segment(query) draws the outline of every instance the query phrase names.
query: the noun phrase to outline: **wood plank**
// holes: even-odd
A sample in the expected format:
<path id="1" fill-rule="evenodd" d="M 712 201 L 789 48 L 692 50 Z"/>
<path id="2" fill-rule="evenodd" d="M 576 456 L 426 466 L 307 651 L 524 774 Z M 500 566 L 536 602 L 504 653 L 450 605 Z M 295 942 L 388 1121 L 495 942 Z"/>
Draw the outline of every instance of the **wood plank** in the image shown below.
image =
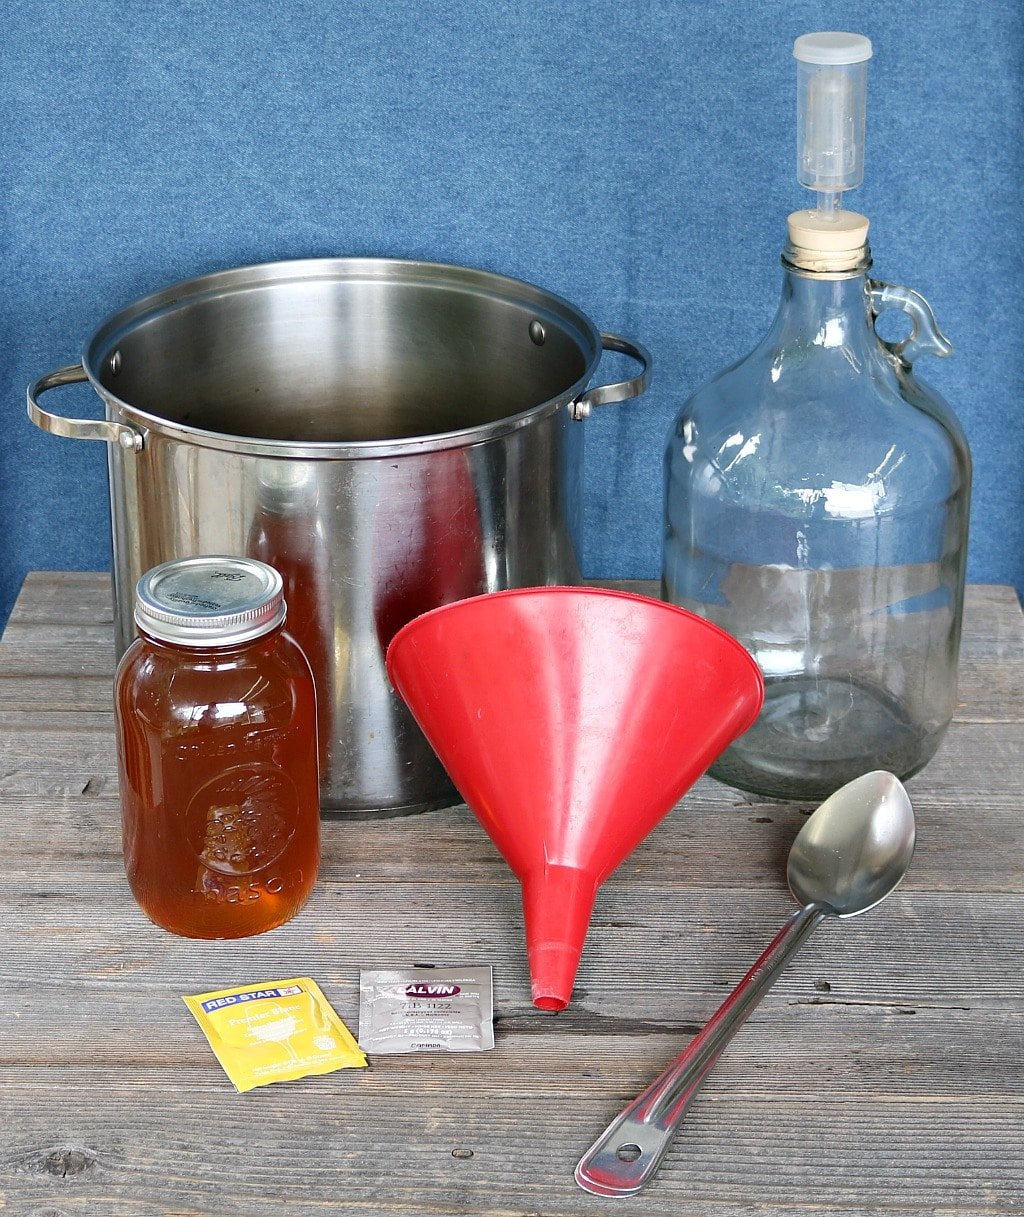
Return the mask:
<path id="1" fill-rule="evenodd" d="M 48 706 L 67 709 L 108 708 L 114 665 L 109 578 L 103 573 L 31 573 L 10 621 L 0 649 L 0 702 L 11 707 Z M 967 589 L 956 718 L 960 721 L 1024 721 L 1024 618 L 1014 590 L 1005 586 L 973 585 Z M 654 581 L 618 580 L 600 584 L 656 596 L 659 587 Z"/>
<path id="2" fill-rule="evenodd" d="M 718 888 L 780 887 L 789 846 L 805 819 L 808 806 L 747 801 L 741 794 L 705 777 L 624 864 L 618 875 L 684 887 L 705 885 L 712 875 Z M 905 884 L 910 891 L 948 891 L 954 875 L 960 891 L 1024 892 L 1024 867 L 1007 842 L 1014 840 L 1021 822 L 1020 796 L 1012 781 L 1002 793 L 965 799 L 950 767 L 937 759 L 927 786 L 924 773 L 909 784 L 919 823 L 918 850 Z M 342 881 L 422 879 L 425 883 L 444 882 L 456 858 L 460 882 L 499 882 L 509 873 L 497 852 L 466 807 L 458 807 L 414 817 L 372 821 L 326 820 L 323 826 L 324 872 Z M 73 776 L 36 774 L 37 781 L 62 790 L 0 793 L 0 866 L 20 873 L 54 857 L 54 850 L 73 872 L 88 872 L 99 857 L 117 867 L 120 859 L 120 816 L 112 754 L 102 753 L 102 764 Z M 14 771 L 11 781 L 24 785 L 24 772 Z"/>
<path id="3" fill-rule="evenodd" d="M 38 710 L 70 710 L 79 713 L 109 713 L 112 700 L 113 656 L 79 655 L 79 671 L 69 674 L 24 671 L 29 664 L 14 664 L 0 646 L 0 706 L 28 713 Z M 955 722 L 1024 722 L 1024 662 L 1014 664 L 998 661 L 964 661 L 960 667 Z M 50 658 L 39 661 L 54 666 L 61 649 L 59 642 L 54 646 Z"/>
<path id="4" fill-rule="evenodd" d="M 971 661 L 976 659 L 1021 662 L 1024 657 L 1024 615 L 1020 600 L 1014 588 L 1008 586 L 975 584 L 966 587 L 961 648 L 961 658 Z"/>
<path id="5" fill-rule="evenodd" d="M 105 677 L 108 682 L 113 676 L 115 661 L 112 625 L 104 623 L 81 623 L 15 622 L 12 618 L 4 632 L 0 653 L 0 675 L 9 676 Z"/>
<path id="6" fill-rule="evenodd" d="M 0 792 L 8 794 L 31 794 L 53 796 L 82 793 L 88 789 L 91 781 L 110 777 L 116 773 L 116 748 L 111 716 L 89 715 L 75 723 L 44 727 L 34 724 L 29 715 L 19 724 L 7 724 L 0 735 Z"/>
<path id="7" fill-rule="evenodd" d="M 9 738 L 6 751 L 13 754 L 18 742 L 34 734 L 45 742 L 46 756 L 40 756 L 33 766 L 43 771 L 49 763 L 56 768 L 80 768 L 86 756 L 101 751 L 103 741 L 114 741 L 113 699 L 108 697 L 106 705 L 84 714 L 73 708 L 24 708 L 0 701 L 0 728 Z M 925 785 L 930 791 L 947 785 L 951 772 L 960 775 L 991 760 L 1014 760 L 1014 751 L 1024 739 L 1024 723 L 987 720 L 983 722 L 954 722 L 934 758 L 916 779 L 919 789 Z M 760 796 L 722 786 L 734 803 L 761 804 L 771 801 Z M 988 792 L 994 796 L 1011 787 L 1000 782 Z M 929 782 L 921 780 L 931 769 L 940 775 Z M 114 773 L 114 753 L 110 752 L 110 774 Z"/>
<path id="8" fill-rule="evenodd" d="M 5 667 L 3 645 L 0 642 L 0 706 L 30 715 L 40 710 L 71 710 L 81 714 L 109 714 L 112 706 L 112 673 L 99 675 L 9 674 Z"/>
<path id="9" fill-rule="evenodd" d="M 968 588 L 965 602 L 958 685 L 958 703 L 954 718 L 959 721 L 1024 721 L 1024 616 L 1015 590 L 1007 586 L 976 585 Z"/>
<path id="10" fill-rule="evenodd" d="M 1024 873 L 1004 843 L 1019 819 L 1019 782 L 1022 735 L 1018 727 L 955 724 L 937 758 L 908 785 L 918 809 L 921 842 L 909 884 L 942 889 L 954 867 L 961 883 L 974 890 L 1020 890 Z M 68 711 L 35 712 L 22 719 L 17 712 L 0 712 L 5 727 L 0 749 L 0 806 L 9 809 L 10 830 L 0 841 L 0 856 L 32 856 L 41 848 L 33 825 L 36 816 L 56 817 L 53 828 L 72 849 L 85 823 L 93 833 L 98 815 L 117 824 L 117 803 L 101 810 L 94 800 L 116 792 L 116 768 L 110 707 L 104 713 L 84 717 Z M 745 795 L 706 778 L 699 782 L 681 807 L 627 863 L 631 873 L 649 874 L 652 859 L 660 864 L 662 872 L 686 874 L 697 846 L 728 883 L 772 882 L 783 869 L 785 852 L 808 806 L 773 803 Z M 432 817 L 381 823 L 372 835 L 348 829 L 353 870 L 372 868 L 371 851 L 376 851 L 377 873 L 387 876 L 404 872 L 394 860 L 412 856 L 424 867 L 444 865 L 451 849 L 459 849 L 463 864 L 475 869 L 482 855 L 488 873 L 498 864 L 492 848 L 463 810 L 443 821 Z M 76 809 L 68 800 L 83 796 L 86 805 Z M 116 839 L 110 837 L 106 847 L 116 851 Z"/>
<path id="11" fill-rule="evenodd" d="M 73 622 L 81 624 L 113 624 L 113 596 L 110 572 L 80 571 L 34 571 L 27 574 L 9 620 L 14 625 L 41 624 L 59 625 Z"/>
<path id="12" fill-rule="evenodd" d="M 1024 1099 L 1024 1083 L 1017 1065 L 1021 1042 L 1020 1020 L 1015 1012 L 918 1006 L 912 1015 L 906 1007 L 828 1000 L 775 1002 L 756 1011 L 705 1087 L 711 1103 L 735 1092 L 803 1098 L 810 1085 L 864 1095 L 939 1098 L 987 1096 Z M 441 1094 L 455 1085 L 469 1100 L 482 1101 L 489 1092 L 542 1091 L 550 1096 L 598 1098 L 636 1093 L 671 1061 L 699 1029 L 694 1021 L 654 1017 L 615 1018 L 573 1008 L 556 1018 L 541 1015 L 499 986 L 499 1010 L 495 1022 L 496 1052 L 483 1060 L 466 1053 L 455 1058 L 433 1057 L 426 1073 L 422 1056 L 373 1060 L 373 1068 L 388 1071 L 395 1086 L 414 1085 Z M 126 1070 L 179 1067 L 204 1072 L 212 1066 L 209 1048 L 172 985 L 147 983 L 126 972 L 103 981 L 74 984 L 63 1003 L 36 981 L 7 983 L 0 998 L 5 1034 L 0 1043 L 0 1068 L 88 1068 L 106 1065 Z M 325 993 L 355 1033 L 358 1024 L 357 977 L 353 974 L 342 983 L 324 984 Z"/>
<path id="13" fill-rule="evenodd" d="M 231 943 L 207 943 L 177 938 L 152 926 L 134 905 L 118 861 L 110 859 L 71 873 L 57 861 L 6 875 L 0 888 L 0 914 L 4 927 L 4 973 L 7 984 L 59 975 L 66 994 L 76 986 L 128 976 L 178 986 L 181 993 L 247 982 L 252 966 L 269 977 L 308 973 L 329 984 L 350 983 L 358 967 L 383 967 L 399 963 L 492 963 L 516 1009 L 529 1008 L 519 893 L 512 881 L 424 883 L 420 876 L 403 881 L 340 881 L 325 873 L 305 910 L 291 924 L 253 941 L 247 950 Z M 870 917 L 822 927 L 803 953 L 799 967 L 783 978 L 768 1001 L 869 1003 L 888 1007 L 1005 1010 L 1024 1006 L 1024 978 L 1019 967 L 1024 896 L 901 891 Z M 625 878 L 609 880 L 599 894 L 574 996 L 579 1012 L 626 1020 L 703 1021 L 743 974 L 794 906 L 780 881 L 777 891 L 686 887 Z"/>
<path id="14" fill-rule="evenodd" d="M 928 808 L 960 808 L 960 823 L 979 821 L 978 835 L 963 834 L 964 850 L 973 855 L 979 867 L 998 865 L 999 835 L 1012 828 L 1013 820 L 1004 818 L 1020 797 L 1021 760 L 1024 731 L 1019 723 L 954 723 L 936 757 L 907 787 L 922 813 L 922 837 L 928 832 Z M 9 716 L 0 736 L 0 795 L 40 798 L 61 798 L 114 790 L 116 757 L 110 710 L 102 715 L 76 716 L 66 711 Z M 711 805 L 732 807 L 753 817 L 764 816 L 774 823 L 778 816 L 793 825 L 792 808 L 808 810 L 807 805 L 780 805 L 735 791 L 704 778 L 683 805 L 690 810 L 679 829 L 684 841 L 693 841 L 700 825 L 692 821 L 692 813 Z M 948 832 L 958 825 L 946 823 L 945 844 L 954 851 L 958 843 Z M 998 819 L 989 826 L 985 807 L 990 805 Z"/>
<path id="15" fill-rule="evenodd" d="M 113 616 L 109 573 L 104 572 L 32 572 L 27 576 L 9 622 L 19 627 L 30 624 L 44 626 L 112 624 Z M 1004 585 L 971 584 L 966 587 L 962 657 L 969 659 L 1020 659 L 1024 625 L 1020 601 L 1014 589 Z M 659 583 L 653 580 L 590 580 L 591 585 L 609 587 L 655 597 L 659 596 Z"/>
<path id="16" fill-rule="evenodd" d="M 419 1214 L 595 1214 L 609 1207 L 575 1188 L 571 1172 L 579 1151 L 615 1110 L 606 1099 L 516 1094 L 479 1104 L 409 1083 L 396 1087 L 391 1066 L 315 1079 L 325 1103 L 310 1106 L 311 1085 L 279 1085 L 237 1097 L 212 1066 L 143 1069 L 135 1078 L 112 1077 L 103 1069 L 10 1070 L 0 1114 L 15 1132 L 0 1168 L 0 1187 L 25 1203 L 59 1205 L 59 1211 L 128 1214 L 375 1212 Z M 642 1197 L 615 1201 L 615 1211 L 626 1214 L 811 1213 L 973 1214 L 1018 1212 L 1021 1180 L 1017 1131 L 1022 1105 L 997 1099 L 926 1100 L 832 1095 L 825 1116 L 817 1099 L 760 1093 L 736 1093 L 696 1105 L 658 1177 Z M 79 1153 L 74 1173 L 56 1176 L 51 1165 L 55 1150 Z M 950 1158 L 951 1143 L 970 1148 L 963 1160 Z M 751 1178 L 757 1177 L 757 1200 L 751 1201 Z"/>
<path id="17" fill-rule="evenodd" d="M 982 662 L 966 660 L 961 662 L 958 673 L 957 699 L 954 715 L 954 722 L 1024 722 L 1024 662 L 1015 663 L 999 660 Z"/>

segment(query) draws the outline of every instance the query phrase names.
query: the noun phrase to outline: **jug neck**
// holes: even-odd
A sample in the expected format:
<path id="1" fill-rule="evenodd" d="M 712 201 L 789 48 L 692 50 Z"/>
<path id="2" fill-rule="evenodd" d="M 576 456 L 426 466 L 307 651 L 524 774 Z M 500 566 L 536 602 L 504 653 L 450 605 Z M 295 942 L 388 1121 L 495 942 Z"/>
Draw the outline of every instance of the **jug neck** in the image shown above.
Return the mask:
<path id="1" fill-rule="evenodd" d="M 784 265 L 784 277 L 779 310 L 765 341 L 775 347 L 812 346 L 823 348 L 842 348 L 849 354 L 867 354 L 877 349 L 866 270 L 845 276 L 811 274 L 795 270 Z"/>

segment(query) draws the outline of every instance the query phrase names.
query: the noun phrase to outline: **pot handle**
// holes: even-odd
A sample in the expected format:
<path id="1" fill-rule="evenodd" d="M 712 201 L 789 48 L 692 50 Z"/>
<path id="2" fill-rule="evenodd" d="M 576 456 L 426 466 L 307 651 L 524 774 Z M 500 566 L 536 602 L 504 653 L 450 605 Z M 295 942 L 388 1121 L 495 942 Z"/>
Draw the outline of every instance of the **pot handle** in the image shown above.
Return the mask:
<path id="1" fill-rule="evenodd" d="M 88 381 L 88 376 L 82 364 L 78 363 L 48 373 L 29 386 L 27 390 L 27 413 L 33 423 L 46 432 L 70 438 L 100 440 L 117 444 L 128 451 L 140 452 L 144 445 L 144 433 L 126 424 L 104 420 L 88 420 L 68 418 L 45 411 L 39 405 L 37 400 L 44 392 L 64 385 Z"/>
<path id="2" fill-rule="evenodd" d="M 643 394 L 649 385 L 652 361 L 650 353 L 643 345 L 613 334 L 600 333 L 602 350 L 619 352 L 628 356 L 642 365 L 641 373 L 632 379 L 592 388 L 569 404 L 572 418 L 578 421 L 589 417 L 593 407 L 624 401 Z"/>

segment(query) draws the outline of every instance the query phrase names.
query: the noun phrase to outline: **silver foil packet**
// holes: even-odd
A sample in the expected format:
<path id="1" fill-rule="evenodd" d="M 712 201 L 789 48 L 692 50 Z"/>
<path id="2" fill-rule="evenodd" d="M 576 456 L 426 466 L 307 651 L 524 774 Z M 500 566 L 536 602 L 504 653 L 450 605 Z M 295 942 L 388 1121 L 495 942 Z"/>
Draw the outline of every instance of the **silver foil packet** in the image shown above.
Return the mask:
<path id="1" fill-rule="evenodd" d="M 445 968 L 419 967 L 360 971 L 359 1046 L 371 1054 L 392 1054 L 418 1052 L 463 1052 L 487 1050 L 494 1047 L 492 970 L 490 966 Z"/>

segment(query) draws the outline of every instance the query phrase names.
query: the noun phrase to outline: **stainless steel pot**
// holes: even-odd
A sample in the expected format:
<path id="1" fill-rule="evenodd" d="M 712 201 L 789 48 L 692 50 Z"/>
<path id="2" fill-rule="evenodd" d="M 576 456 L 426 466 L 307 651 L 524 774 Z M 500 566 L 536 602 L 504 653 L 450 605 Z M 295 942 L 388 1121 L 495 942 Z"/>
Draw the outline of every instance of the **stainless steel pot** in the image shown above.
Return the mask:
<path id="1" fill-rule="evenodd" d="M 290 628 L 309 656 L 317 685 L 321 724 L 322 797 L 324 808 L 352 813 L 414 811 L 457 801 L 448 778 L 386 679 L 382 653 L 395 630 L 422 611 L 469 595 L 512 587 L 577 582 L 582 420 L 593 406 L 634 397 L 646 388 L 650 356 L 638 344 L 602 333 L 569 302 L 526 283 L 460 267 L 376 259 L 336 259 L 267 264 L 208 275 L 148 296 L 107 320 L 87 343 L 80 363 L 44 375 L 28 391 L 28 415 L 39 427 L 59 435 L 108 441 L 117 653 L 131 642 L 134 583 L 147 568 L 171 559 L 206 553 L 244 554 L 270 562 L 285 576 Z M 105 421 L 70 419 L 43 411 L 37 400 L 47 389 L 87 379 L 105 403 Z M 644 365 L 636 379 L 586 390 L 604 348 L 624 352 Z"/>

